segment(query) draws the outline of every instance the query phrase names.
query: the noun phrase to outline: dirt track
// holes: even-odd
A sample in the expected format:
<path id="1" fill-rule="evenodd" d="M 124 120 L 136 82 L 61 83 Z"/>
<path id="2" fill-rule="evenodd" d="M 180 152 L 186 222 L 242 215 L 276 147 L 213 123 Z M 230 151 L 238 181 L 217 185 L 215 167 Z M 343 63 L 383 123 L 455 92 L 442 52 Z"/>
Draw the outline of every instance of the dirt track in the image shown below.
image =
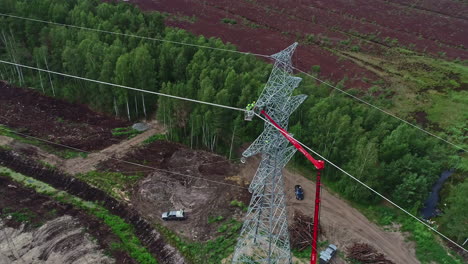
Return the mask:
<path id="1" fill-rule="evenodd" d="M 380 252 L 384 253 L 388 259 L 392 260 L 396 263 L 406 263 L 404 264 L 420 263 L 416 258 L 414 250 L 414 245 L 405 241 L 402 233 L 385 231 L 380 227 L 370 221 L 356 209 L 351 206 L 347 202 L 332 194 L 324 188 L 321 194 L 322 202 L 320 216 L 321 226 L 323 230 L 325 239 L 343 249 L 349 246 L 354 242 L 362 242 L 367 243 L 373 246 Z M 290 216 L 294 210 L 299 210 L 312 217 L 313 215 L 315 187 L 315 183 L 298 174 L 285 170 L 285 188 L 287 191 L 287 203 Z M 296 184 L 301 184 L 305 191 L 305 200 L 301 201 L 296 200 L 293 190 Z"/>
<path id="2" fill-rule="evenodd" d="M 334 195 L 324 188 L 321 194 L 322 202 L 320 216 L 320 224 L 322 228 L 322 236 L 318 238 L 322 241 L 327 240 L 331 243 L 336 244 L 341 251 L 355 242 L 361 242 L 370 244 L 389 259 L 394 261 L 395 263 L 416 264 L 420 263 L 415 256 L 414 245 L 405 241 L 405 239 L 401 232 L 384 231 L 382 228 L 371 222 L 363 215 L 345 201 Z M 315 190 L 315 183 L 307 179 L 301 175 L 287 170 L 283 170 L 285 178 L 285 186 L 289 219 L 291 224 L 294 210 L 301 211 L 307 215 L 313 217 L 314 200 Z M 250 180 L 253 176 L 258 165 L 259 160 L 256 156 L 248 160 L 239 175 Z M 294 189 L 295 184 L 299 184 L 305 189 L 305 199 L 302 201 L 295 200 Z"/>
<path id="3" fill-rule="evenodd" d="M 110 158 L 111 156 L 117 158 L 122 158 L 128 152 L 133 148 L 137 146 L 152 135 L 161 133 L 165 130 L 159 125 L 156 120 L 147 125 L 149 125 L 150 129 L 141 134 L 138 135 L 131 139 L 122 141 L 122 142 L 112 145 L 107 148 L 95 153 L 90 154 L 87 158 L 80 157 L 68 160 L 66 160 L 61 168 L 66 172 L 73 175 L 79 173 L 84 173 L 90 171 L 95 170 L 97 165 L 102 162 Z"/>

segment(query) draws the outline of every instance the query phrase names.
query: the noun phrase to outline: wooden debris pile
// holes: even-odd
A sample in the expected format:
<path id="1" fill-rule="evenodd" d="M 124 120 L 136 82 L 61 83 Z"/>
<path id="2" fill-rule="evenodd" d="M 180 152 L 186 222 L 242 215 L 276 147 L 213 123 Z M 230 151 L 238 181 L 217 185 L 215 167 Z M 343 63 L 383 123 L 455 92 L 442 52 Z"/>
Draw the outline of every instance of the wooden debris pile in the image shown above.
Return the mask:
<path id="1" fill-rule="evenodd" d="M 395 263 L 387 259 L 384 254 L 380 253 L 374 248 L 368 244 L 364 243 L 355 243 L 346 249 L 347 253 L 347 259 L 357 261 L 360 263 L 367 264 L 365 263 L 371 264 L 369 263 L 376 264 L 395 264 Z"/>
<path id="2" fill-rule="evenodd" d="M 313 218 L 305 215 L 299 211 L 295 211 L 294 214 L 293 224 L 289 227 L 290 234 L 291 248 L 296 249 L 301 251 L 305 249 L 311 245 L 312 238 L 313 224 Z"/>

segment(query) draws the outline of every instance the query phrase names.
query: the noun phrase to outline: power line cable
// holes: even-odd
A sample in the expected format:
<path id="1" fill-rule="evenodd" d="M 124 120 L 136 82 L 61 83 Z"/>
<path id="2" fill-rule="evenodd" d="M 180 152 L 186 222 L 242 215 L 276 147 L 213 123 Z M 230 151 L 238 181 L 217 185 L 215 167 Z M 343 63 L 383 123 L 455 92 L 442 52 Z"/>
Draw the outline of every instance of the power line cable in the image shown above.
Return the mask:
<path id="1" fill-rule="evenodd" d="M 138 163 L 125 160 L 116 158 L 108 154 L 100 153 L 105 156 L 106 156 L 110 159 L 124 163 L 140 167 L 168 173 L 186 177 L 198 179 L 219 184 L 221 184 L 242 189 L 248 189 L 244 187 L 233 184 L 231 184 L 214 180 L 206 179 L 206 178 L 189 175 L 171 171 L 158 168 L 151 166 L 145 165 Z M 26 137 L 30 138 L 50 144 L 78 151 L 89 154 L 93 153 L 92 152 L 84 150 L 70 146 L 54 142 L 40 138 L 14 131 L 9 130 L 9 132 Z M 200 164 L 203 165 L 205 164 Z"/>
<path id="2" fill-rule="evenodd" d="M 165 94 L 156 92 L 148 91 L 136 88 L 104 82 L 86 78 L 71 75 L 38 68 L 10 62 L 6 61 L 0 60 L 1 63 L 4 63 L 40 71 L 47 72 L 72 78 L 79 79 L 112 86 L 143 92 L 159 95 L 182 100 L 205 104 L 228 109 L 240 111 L 245 112 L 244 109 L 211 103 L 203 101 Z M 333 163 L 327 160 L 322 156 L 311 149 L 302 143 L 297 141 L 307 149 L 328 162 L 347 175 L 360 183 L 364 186 L 392 204 L 428 227 L 432 230 L 445 238 L 459 247 L 466 251 L 465 249 L 441 233 L 422 221 L 418 218 L 396 204 L 381 194 L 374 190 L 358 179 L 345 171 Z M 132 165 L 148 168 L 154 168 L 152 167 L 135 163 Z M 266 119 L 257 114 L 255 114 L 265 121 Z M 127 163 L 132 164 L 132 162 L 122 161 Z M 76 150 L 86 152 L 82 150 L 74 148 Z M 404 121 L 413 126 L 410 122 Z M 345 94 L 350 94 L 344 91 L 343 91 Z M 232 185 L 232 186 L 240 187 L 236 185 Z M 66 147 L 63 144 L 62 147 Z M 119 159 L 111 158 L 117 160 Z M 366 102 L 367 104 L 372 105 Z M 45 140 L 40 139 L 41 141 Z M 338 90 L 342 91 L 341 89 Z"/>
<path id="3" fill-rule="evenodd" d="M 113 31 L 102 30 L 98 29 L 79 26 L 68 24 L 54 22 L 31 18 L 24 17 L 8 14 L 0 13 L 0 16 L 8 17 L 18 19 L 47 24 L 72 28 L 97 32 L 129 37 L 161 42 L 164 42 L 173 44 L 182 45 L 201 48 L 227 52 L 236 53 L 247 55 L 250 55 L 269 58 L 271 56 L 249 52 L 243 52 L 239 51 L 220 48 L 212 47 L 204 45 L 168 40 L 160 38 L 147 37 L 131 34 L 122 33 Z"/>
<path id="4" fill-rule="evenodd" d="M 316 80 L 317 81 L 326 85 L 345 94 L 350 97 L 361 102 L 388 115 L 417 129 L 427 134 L 436 138 L 457 148 L 466 152 L 467 152 L 467 150 L 460 146 L 430 132 L 397 116 L 394 114 L 377 106 L 370 103 L 339 88 L 310 74 L 306 72 L 301 70 L 298 68 L 293 66 L 292 68 Z"/>
<path id="5" fill-rule="evenodd" d="M 363 182 L 341 168 L 337 165 L 327 159 L 303 143 L 296 139 L 295 140 L 305 148 L 333 166 L 334 167 L 362 185 L 385 200 L 404 212 L 408 215 L 415 219 L 433 231 L 452 243 L 466 252 L 468 252 L 467 250 L 443 234 L 426 223 L 403 208 L 375 190 Z M 258 117 L 279 131 L 279 129 L 268 120 L 260 115 L 255 113 Z"/>
<path id="6" fill-rule="evenodd" d="M 195 47 L 215 50 L 229 52 L 237 53 L 247 55 L 252 55 L 260 57 L 271 58 L 271 56 L 267 55 L 249 52 L 244 52 L 213 47 L 208 46 L 176 41 L 167 40 L 159 38 L 146 37 L 137 35 L 97 29 L 55 22 L 23 17 L 9 14 L 0 13 L 0 17 L 1 16 L 24 20 L 66 27 L 97 32 L 142 39 L 163 42 L 180 45 L 190 46 Z M 320 79 L 298 68 L 293 66 L 292 68 L 297 70 L 316 80 L 353 98 L 386 114 L 407 124 L 423 132 L 440 140 L 457 148 L 466 152 L 467 150 L 460 146 L 430 132 L 399 117 L 392 113 L 370 103 L 366 101 L 332 85 L 327 82 Z"/>
<path id="7" fill-rule="evenodd" d="M 2 60 L 0 60 L 0 63 L 8 64 L 38 71 L 50 73 L 55 74 L 61 76 L 87 81 L 105 85 L 137 91 L 171 98 L 198 103 L 229 109 L 239 111 L 245 112 L 245 109 L 218 104 L 209 102 L 192 99 L 184 97 L 176 96 L 157 92 L 145 90 L 137 88 L 122 85 L 91 79 L 73 75 L 57 72 L 43 69 L 20 64 Z"/>

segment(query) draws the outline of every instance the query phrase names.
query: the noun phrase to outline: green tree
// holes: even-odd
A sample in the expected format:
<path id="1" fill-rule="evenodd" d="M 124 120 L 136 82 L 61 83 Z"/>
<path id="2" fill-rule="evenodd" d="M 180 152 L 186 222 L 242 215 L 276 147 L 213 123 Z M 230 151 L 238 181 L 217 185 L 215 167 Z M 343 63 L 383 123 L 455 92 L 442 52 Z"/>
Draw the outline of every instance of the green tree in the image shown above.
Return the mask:
<path id="1" fill-rule="evenodd" d="M 453 188 L 449 195 L 447 199 L 447 204 L 448 206 L 443 215 L 440 219 L 441 228 L 451 237 L 455 238 L 459 243 L 463 243 L 463 242 L 468 236 L 467 232 L 468 220 L 468 182 L 466 179 L 464 182 Z"/>

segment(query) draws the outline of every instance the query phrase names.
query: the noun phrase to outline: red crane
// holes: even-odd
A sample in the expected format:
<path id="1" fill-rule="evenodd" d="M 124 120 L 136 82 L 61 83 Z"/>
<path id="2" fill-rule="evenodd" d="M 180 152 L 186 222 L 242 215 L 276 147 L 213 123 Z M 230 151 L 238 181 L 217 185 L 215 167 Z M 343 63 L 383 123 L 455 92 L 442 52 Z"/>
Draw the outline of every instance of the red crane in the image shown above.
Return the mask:
<path id="1" fill-rule="evenodd" d="M 315 199 L 314 218 L 313 229 L 311 258 L 310 263 L 315 264 L 317 263 L 317 243 L 319 220 L 320 198 L 320 193 L 321 185 L 320 180 L 321 176 L 321 172 L 324 168 L 324 161 L 314 159 L 288 132 L 282 128 L 263 110 L 261 110 L 260 114 L 262 114 L 279 130 L 282 135 L 310 161 L 314 166 L 317 170 L 316 179 L 316 192 Z"/>

